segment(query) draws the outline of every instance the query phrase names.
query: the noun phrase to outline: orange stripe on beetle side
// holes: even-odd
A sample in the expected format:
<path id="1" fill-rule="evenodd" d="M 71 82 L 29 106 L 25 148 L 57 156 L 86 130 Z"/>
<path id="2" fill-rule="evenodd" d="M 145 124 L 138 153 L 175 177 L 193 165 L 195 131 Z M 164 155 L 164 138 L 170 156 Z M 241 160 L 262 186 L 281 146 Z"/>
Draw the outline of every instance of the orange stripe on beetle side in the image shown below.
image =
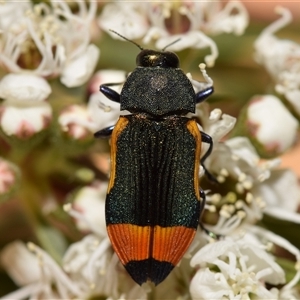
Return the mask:
<path id="1" fill-rule="evenodd" d="M 194 137 L 196 143 L 195 156 L 194 176 L 194 187 L 197 199 L 200 200 L 199 183 L 199 168 L 200 164 L 201 148 L 201 141 L 202 141 L 200 132 L 198 128 L 197 123 L 194 119 L 190 119 L 187 124 L 187 128 L 189 131 Z"/>
<path id="2" fill-rule="evenodd" d="M 118 120 L 112 133 L 111 140 L 111 157 L 110 155 L 111 161 L 110 179 L 109 181 L 107 193 L 108 194 L 113 186 L 114 186 L 116 169 L 116 162 L 117 144 L 118 138 L 121 133 L 125 128 L 127 125 L 129 121 L 127 118 L 120 116 L 119 120 Z"/>
<path id="3" fill-rule="evenodd" d="M 124 265 L 131 261 L 138 261 L 153 258 L 159 261 L 163 261 L 168 262 L 176 266 L 190 245 L 195 235 L 196 231 L 195 229 L 189 228 L 183 226 L 163 227 L 157 225 L 153 227 L 147 226 L 141 226 L 129 224 L 109 224 L 107 227 L 108 234 L 114 249 L 122 263 Z"/>

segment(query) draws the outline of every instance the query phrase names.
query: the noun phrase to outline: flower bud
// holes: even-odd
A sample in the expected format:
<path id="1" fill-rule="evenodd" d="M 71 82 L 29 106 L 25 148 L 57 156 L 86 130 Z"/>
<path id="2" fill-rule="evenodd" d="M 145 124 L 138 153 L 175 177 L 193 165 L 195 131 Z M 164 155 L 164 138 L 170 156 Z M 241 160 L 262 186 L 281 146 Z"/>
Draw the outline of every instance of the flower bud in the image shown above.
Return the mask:
<path id="1" fill-rule="evenodd" d="M 86 138 L 86 137 L 90 135 L 94 128 L 88 111 L 86 106 L 80 105 L 70 105 L 62 111 L 58 118 L 58 122 L 60 125 L 62 130 L 70 137 L 76 140 L 82 140 Z"/>
<path id="2" fill-rule="evenodd" d="M 12 103 L 8 100 L 3 102 L 0 113 L 0 125 L 2 129 L 6 135 L 10 136 L 14 135 L 21 139 L 25 139 L 30 137 L 48 127 L 50 123 L 52 116 L 52 109 L 50 105 L 46 102 L 36 102 L 35 105 L 21 105 L 21 103 Z"/>
<path id="3" fill-rule="evenodd" d="M 253 142 L 257 147 L 257 149 L 263 157 L 271 157 L 276 156 L 282 153 L 292 146 L 296 138 L 298 123 L 297 121 L 286 108 L 278 98 L 272 95 L 266 95 L 262 96 L 257 96 L 251 99 L 246 112 L 246 120 L 245 127 L 246 135 L 249 135 Z"/>
<path id="4" fill-rule="evenodd" d="M 76 224 L 79 230 L 83 231 L 87 231 L 91 230 L 100 234 L 106 236 L 105 213 L 105 201 L 107 188 L 107 184 L 103 183 L 95 183 L 94 185 L 81 188 L 76 195 L 73 202 L 73 209 L 80 214 L 80 218 L 75 216 Z"/>
<path id="5" fill-rule="evenodd" d="M 16 182 L 19 176 L 19 172 L 16 166 L 1 158 L 0 159 L 0 200 L 5 199 L 9 196 L 16 186 Z"/>
<path id="6" fill-rule="evenodd" d="M 38 101 L 38 102 L 43 101 L 49 96 L 51 92 L 51 88 L 47 81 L 41 77 L 31 74 L 7 74 L 0 82 L 0 97 L 9 101 L 19 102 L 26 103 L 24 102 L 30 103 Z"/>

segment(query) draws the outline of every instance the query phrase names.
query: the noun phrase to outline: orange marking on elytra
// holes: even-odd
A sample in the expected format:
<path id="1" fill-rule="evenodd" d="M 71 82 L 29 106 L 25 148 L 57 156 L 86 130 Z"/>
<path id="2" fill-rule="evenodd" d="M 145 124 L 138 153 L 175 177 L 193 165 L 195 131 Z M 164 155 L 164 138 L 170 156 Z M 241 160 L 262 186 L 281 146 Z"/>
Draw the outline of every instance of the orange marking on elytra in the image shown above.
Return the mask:
<path id="1" fill-rule="evenodd" d="M 190 245 L 195 235 L 196 231 L 195 229 L 182 226 L 166 227 L 157 226 L 153 227 L 147 226 L 141 226 L 129 224 L 111 224 L 107 226 L 108 234 L 114 249 L 124 266 L 131 261 L 135 261 L 144 260 L 152 257 L 159 261 L 166 261 L 172 263 L 174 266 L 178 264 L 180 260 Z M 153 240 L 151 244 L 150 240 L 151 236 Z M 153 231 L 153 236 L 150 232 Z"/>
<path id="2" fill-rule="evenodd" d="M 133 260 L 141 260 L 148 259 L 150 255 L 150 234 L 151 226 L 141 226 L 129 224 L 111 224 L 107 226 L 108 234 L 114 249 L 121 261 L 123 265 Z"/>
<path id="3" fill-rule="evenodd" d="M 107 193 L 109 193 L 111 189 L 114 185 L 116 172 L 116 162 L 117 144 L 118 138 L 121 132 L 122 132 L 129 122 L 127 118 L 121 116 L 118 121 L 112 133 L 111 140 L 111 164 L 110 179 L 109 181 Z"/>
<path id="4" fill-rule="evenodd" d="M 152 254 L 153 258 L 159 261 L 167 261 L 171 263 L 175 266 L 177 265 L 184 254 L 190 245 L 195 235 L 196 231 L 195 229 L 190 228 L 182 226 L 166 227 L 154 226 L 153 248 L 153 252 Z"/>
<path id="5" fill-rule="evenodd" d="M 194 187 L 196 196 L 198 200 L 200 200 L 199 183 L 199 168 L 200 164 L 201 146 L 201 135 L 197 125 L 197 123 L 194 119 L 190 119 L 187 124 L 187 128 L 192 135 L 193 135 L 196 142 L 195 157 L 194 177 Z"/>

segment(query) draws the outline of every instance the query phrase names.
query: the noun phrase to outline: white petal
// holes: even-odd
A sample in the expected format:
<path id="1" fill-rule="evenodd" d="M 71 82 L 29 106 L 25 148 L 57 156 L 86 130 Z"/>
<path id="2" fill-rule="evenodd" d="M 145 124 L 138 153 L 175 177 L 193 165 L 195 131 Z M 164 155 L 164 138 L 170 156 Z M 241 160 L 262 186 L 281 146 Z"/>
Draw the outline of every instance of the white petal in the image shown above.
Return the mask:
<path id="1" fill-rule="evenodd" d="M 297 224 L 300 224 L 300 214 L 295 212 L 287 211 L 289 210 L 284 210 L 280 207 L 268 207 L 268 205 L 264 211 L 264 213 L 265 213 L 275 218 L 283 220 L 290 222 L 293 222 Z"/>
<path id="2" fill-rule="evenodd" d="M 272 256 L 258 246 L 254 245 L 248 244 L 242 241 L 239 241 L 240 251 L 243 256 L 247 257 L 247 265 L 252 266 L 255 273 L 268 268 L 271 268 L 272 272 L 270 274 L 266 275 L 260 278 L 269 283 L 276 285 L 285 283 L 285 274 L 282 268 L 277 264 Z"/>
<path id="3" fill-rule="evenodd" d="M 197 252 L 191 260 L 190 264 L 193 267 L 204 262 L 207 263 L 212 263 L 220 256 L 227 253 L 229 250 L 238 253 L 238 245 L 231 241 L 225 240 L 221 241 L 219 241 L 212 243 L 206 245 Z"/>
<path id="4" fill-rule="evenodd" d="M 228 33 L 232 32 L 238 35 L 242 35 L 249 22 L 249 17 L 247 11 L 243 5 L 243 4 L 237 1 L 229 1 L 222 11 L 214 15 L 207 26 L 209 32 L 214 34 L 223 32 Z"/>
<path id="5" fill-rule="evenodd" d="M 0 85 L 0 97 L 7 100 L 14 101 L 19 101 L 23 102 L 28 101 L 28 102 L 41 101 L 45 100 L 51 92 L 51 88 L 47 81 L 41 77 L 30 74 L 26 74 L 8 74 L 1 80 Z"/>
<path id="6" fill-rule="evenodd" d="M 233 154 L 247 162 L 249 166 L 256 167 L 260 159 L 254 147 L 251 143 L 248 138 L 242 137 L 235 137 L 225 141 L 225 143 L 230 149 L 232 153 Z"/>
<path id="7" fill-rule="evenodd" d="M 99 58 L 100 52 L 99 48 L 92 44 L 90 44 L 87 48 L 85 53 L 73 60 L 68 63 L 62 72 L 61 78 L 61 82 L 68 87 L 74 87 L 79 86 L 83 84 L 88 81 L 94 70 L 96 66 L 97 62 Z"/>
<path id="8" fill-rule="evenodd" d="M 231 131 L 234 126 L 236 122 L 236 118 L 226 114 L 223 114 L 220 120 L 219 120 L 211 125 L 209 129 L 209 134 L 213 137 L 214 141 L 218 141 Z"/>
<path id="9" fill-rule="evenodd" d="M 223 299 L 223 297 L 227 299 L 231 291 L 231 287 L 228 284 L 225 278 L 221 279 L 220 277 L 224 277 L 221 273 L 219 276 L 219 280 L 216 279 L 216 273 L 210 271 L 207 267 L 205 270 L 201 269 L 196 273 L 191 282 L 190 287 L 190 292 L 192 296 L 192 299 L 198 300 L 203 299 L 207 300 L 216 299 Z"/>
<path id="10" fill-rule="evenodd" d="M 2 265 L 17 285 L 22 286 L 35 282 L 39 281 L 41 277 L 40 267 L 37 258 L 34 254 L 30 252 L 24 243 L 20 241 L 15 241 L 15 242 L 8 244 L 2 251 L 0 255 Z"/>
<path id="11" fill-rule="evenodd" d="M 289 170 L 272 170 L 271 177 L 260 185 L 254 187 L 253 192 L 262 197 L 267 204 L 267 208 L 266 209 L 274 207 L 280 208 L 282 210 L 287 210 L 292 212 L 296 212 L 298 208 L 300 199 L 300 189 L 298 184 L 298 180 L 296 174 Z"/>

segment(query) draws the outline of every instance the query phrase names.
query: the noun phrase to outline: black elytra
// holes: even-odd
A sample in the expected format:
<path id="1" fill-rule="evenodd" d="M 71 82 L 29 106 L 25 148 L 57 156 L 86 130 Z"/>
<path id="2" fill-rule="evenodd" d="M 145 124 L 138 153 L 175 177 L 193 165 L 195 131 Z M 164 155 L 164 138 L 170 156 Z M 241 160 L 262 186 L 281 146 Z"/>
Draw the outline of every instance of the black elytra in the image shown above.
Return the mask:
<path id="1" fill-rule="evenodd" d="M 128 273 L 140 285 L 147 281 L 151 281 L 156 285 L 163 281 L 179 262 L 193 240 L 198 226 L 201 213 L 204 208 L 205 196 L 199 185 L 198 175 L 200 166 L 212 151 L 213 143 L 211 137 L 198 129 L 196 119 L 187 117 L 186 113 L 194 113 L 196 104 L 201 102 L 214 92 L 212 86 L 195 93 L 191 82 L 179 67 L 179 58 L 174 52 L 145 50 L 140 47 L 141 51 L 136 58 L 137 66 L 126 80 L 120 94 L 110 88 L 111 84 L 102 84 L 99 89 L 108 99 L 120 103 L 121 110 L 127 110 L 132 114 L 120 117 L 116 125 L 105 128 L 95 133 L 95 137 L 107 137 L 111 135 L 111 172 L 106 201 L 106 222 L 108 234 L 114 249 Z M 201 142 L 209 143 L 209 149 L 202 159 L 200 159 Z"/>

